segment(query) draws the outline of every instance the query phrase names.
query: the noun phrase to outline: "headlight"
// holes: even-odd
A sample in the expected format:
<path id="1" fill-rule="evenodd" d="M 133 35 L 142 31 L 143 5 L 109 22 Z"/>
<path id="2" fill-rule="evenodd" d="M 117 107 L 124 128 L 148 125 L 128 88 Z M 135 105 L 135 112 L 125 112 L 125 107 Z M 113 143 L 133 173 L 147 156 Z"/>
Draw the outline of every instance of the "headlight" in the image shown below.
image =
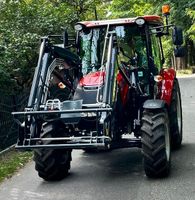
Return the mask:
<path id="1" fill-rule="evenodd" d="M 81 31 L 83 29 L 83 25 L 81 24 L 76 24 L 74 27 L 76 31 Z"/>
<path id="2" fill-rule="evenodd" d="M 139 26 L 143 26 L 145 23 L 145 19 L 143 18 L 137 18 L 135 21 L 135 23 Z"/>

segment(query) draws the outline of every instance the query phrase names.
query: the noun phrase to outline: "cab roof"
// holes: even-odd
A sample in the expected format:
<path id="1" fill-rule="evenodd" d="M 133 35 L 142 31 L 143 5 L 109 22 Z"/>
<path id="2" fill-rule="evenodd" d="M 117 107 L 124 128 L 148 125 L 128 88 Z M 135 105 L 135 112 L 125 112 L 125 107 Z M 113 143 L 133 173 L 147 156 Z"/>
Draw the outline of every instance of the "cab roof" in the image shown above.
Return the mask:
<path id="1" fill-rule="evenodd" d="M 79 23 L 77 24 L 81 24 L 83 25 L 90 28 L 103 26 L 107 26 L 108 24 L 111 25 L 116 25 L 131 24 L 135 23 L 135 20 L 139 17 L 135 17 L 133 18 L 123 18 L 107 20 L 88 21 L 77 22 Z M 161 17 L 157 15 L 147 15 L 143 16 L 139 16 L 142 18 L 144 18 L 146 22 L 153 24 L 157 24 L 162 25 L 163 23 L 163 21 Z"/>

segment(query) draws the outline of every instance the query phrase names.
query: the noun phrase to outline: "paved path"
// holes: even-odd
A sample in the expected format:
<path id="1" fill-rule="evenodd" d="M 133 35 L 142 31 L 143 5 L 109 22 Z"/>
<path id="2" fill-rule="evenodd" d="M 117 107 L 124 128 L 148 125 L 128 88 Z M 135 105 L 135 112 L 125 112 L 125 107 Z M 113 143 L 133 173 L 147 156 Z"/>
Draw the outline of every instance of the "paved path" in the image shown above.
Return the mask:
<path id="1" fill-rule="evenodd" d="M 171 174 L 168 178 L 162 179 L 149 179 L 145 176 L 142 165 L 142 158 L 139 149 L 128 149 L 116 150 L 108 153 L 100 154 L 88 154 L 81 151 L 74 151 L 72 166 L 70 174 L 66 179 L 59 182 L 46 182 L 39 178 L 34 168 L 34 163 L 32 162 L 28 164 L 25 168 L 21 170 L 13 177 L 0 185 L 0 200 L 93 200 L 165 200 L 195 200 L 195 77 L 189 78 L 180 78 L 183 102 L 184 139 L 182 148 L 179 150 L 172 153 L 172 169 Z"/>

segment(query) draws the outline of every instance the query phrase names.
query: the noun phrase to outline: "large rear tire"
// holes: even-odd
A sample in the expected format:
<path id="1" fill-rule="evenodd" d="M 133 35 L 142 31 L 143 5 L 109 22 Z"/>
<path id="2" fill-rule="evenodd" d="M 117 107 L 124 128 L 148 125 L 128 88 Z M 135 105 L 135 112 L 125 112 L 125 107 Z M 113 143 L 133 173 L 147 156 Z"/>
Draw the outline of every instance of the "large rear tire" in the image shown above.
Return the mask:
<path id="1" fill-rule="evenodd" d="M 144 167 L 145 172 L 148 177 L 164 177 L 168 175 L 170 170 L 171 156 L 170 140 L 169 121 L 168 115 L 166 110 L 161 109 L 159 110 L 146 110 L 143 112 L 142 123 L 141 131 L 142 137 L 141 142 L 142 140 L 142 151 L 143 155 Z"/>
<path id="2" fill-rule="evenodd" d="M 51 149 L 41 148 L 43 149 L 38 149 L 34 151 L 34 154 L 35 168 L 38 172 L 38 175 L 45 180 L 50 181 L 60 180 L 66 177 L 68 174 L 70 168 L 71 156 L 71 150 L 63 149 Z M 43 127 L 43 131 L 41 135 L 41 138 L 47 138 L 62 137 L 63 135 L 63 127 L 61 123 L 57 122 L 52 122 L 45 124 Z M 55 142 L 53 141 L 44 141 L 43 144 L 55 144 Z"/>
<path id="3" fill-rule="evenodd" d="M 175 78 L 172 93 L 172 95 L 170 107 L 169 113 L 170 119 L 170 125 L 171 141 L 171 145 L 173 149 L 177 149 L 181 147 L 182 139 L 183 135 L 182 130 L 183 132 L 182 118 L 182 114 L 181 97 L 180 90 L 178 80 L 176 79 Z"/>

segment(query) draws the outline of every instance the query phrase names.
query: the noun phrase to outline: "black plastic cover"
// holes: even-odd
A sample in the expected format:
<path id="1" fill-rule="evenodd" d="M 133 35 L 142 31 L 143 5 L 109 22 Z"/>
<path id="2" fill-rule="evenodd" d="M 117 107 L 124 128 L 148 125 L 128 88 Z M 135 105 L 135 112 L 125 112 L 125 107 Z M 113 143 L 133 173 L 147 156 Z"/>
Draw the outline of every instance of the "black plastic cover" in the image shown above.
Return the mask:
<path id="1" fill-rule="evenodd" d="M 144 103 L 143 108 L 146 109 L 159 109 L 164 108 L 166 104 L 164 100 L 160 100 L 156 99 L 157 100 L 151 99 L 153 100 L 146 100 Z"/>

